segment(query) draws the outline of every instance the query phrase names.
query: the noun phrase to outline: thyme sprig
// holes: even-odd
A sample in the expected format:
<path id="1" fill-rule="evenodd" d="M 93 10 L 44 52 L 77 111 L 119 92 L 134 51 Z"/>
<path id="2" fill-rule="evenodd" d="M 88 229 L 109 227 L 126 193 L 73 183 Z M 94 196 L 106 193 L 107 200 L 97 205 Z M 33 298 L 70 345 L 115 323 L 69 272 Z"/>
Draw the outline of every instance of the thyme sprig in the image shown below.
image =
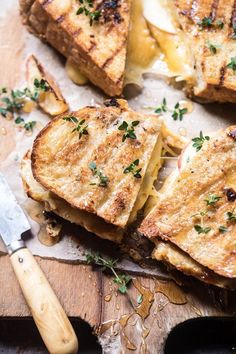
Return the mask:
<path id="1" fill-rule="evenodd" d="M 192 147 L 196 148 L 196 150 L 197 152 L 201 150 L 203 145 L 205 141 L 209 141 L 211 137 L 207 136 L 204 137 L 202 131 L 200 131 L 200 136 L 198 137 L 196 137 L 192 139 L 193 143 Z"/>
<path id="2" fill-rule="evenodd" d="M 122 142 L 129 138 L 134 140 L 138 138 L 137 137 L 135 133 L 135 127 L 139 125 L 140 121 L 134 121 L 129 124 L 125 121 L 123 121 L 121 125 L 117 128 L 120 130 L 125 132 L 123 136 L 122 137 Z"/>
<path id="3" fill-rule="evenodd" d="M 6 118 L 10 114 L 14 119 L 15 124 L 20 125 L 27 131 L 32 131 L 36 124 L 36 121 L 25 122 L 24 118 L 22 118 L 19 114 L 23 109 L 28 100 L 35 102 L 37 102 L 39 98 L 40 92 L 44 92 L 49 91 L 50 87 L 46 80 L 42 79 L 34 79 L 34 90 L 31 90 L 27 87 L 23 89 L 9 90 L 5 87 L 0 89 L 0 101 L 2 104 L 0 107 L 0 115 Z"/>
<path id="4" fill-rule="evenodd" d="M 223 29 L 224 27 L 224 23 L 222 19 L 218 19 L 214 22 L 212 18 L 210 17 L 206 17 L 206 16 L 201 20 L 197 22 L 197 23 L 202 31 L 204 29 L 214 28 L 214 27 L 219 29 Z"/>
<path id="5" fill-rule="evenodd" d="M 19 117 L 16 117 L 15 122 L 14 120 L 15 124 L 22 126 L 25 130 L 29 132 L 29 131 L 33 131 L 34 128 L 36 124 L 36 121 L 33 121 L 25 122 L 24 118 L 21 117 L 21 116 L 17 116 Z"/>
<path id="6" fill-rule="evenodd" d="M 81 5 L 78 9 L 76 13 L 78 15 L 83 14 L 88 17 L 89 17 L 90 21 L 90 26 L 92 26 L 94 21 L 98 22 L 101 16 L 101 11 L 99 10 L 94 10 L 94 7 L 93 0 L 79 0 L 79 2 Z"/>
<path id="7" fill-rule="evenodd" d="M 213 21 L 211 17 L 206 17 L 206 16 L 201 20 L 196 23 L 201 27 L 201 29 L 205 28 L 209 28 L 212 27 L 213 23 Z"/>
<path id="8" fill-rule="evenodd" d="M 162 112 L 167 112 L 168 108 L 167 107 L 167 102 L 166 98 L 163 98 L 161 105 L 156 108 L 154 112 L 157 114 L 164 113 Z"/>
<path id="9" fill-rule="evenodd" d="M 47 81 L 44 79 L 38 80 L 40 79 L 35 78 L 34 81 L 34 87 L 40 91 L 42 91 L 46 92 L 50 90 L 50 87 Z"/>
<path id="10" fill-rule="evenodd" d="M 221 47 L 221 45 L 215 44 L 211 43 L 213 42 L 208 41 L 207 40 L 206 45 L 210 52 L 214 55 L 217 53 L 218 49 L 222 48 Z"/>
<path id="11" fill-rule="evenodd" d="M 119 273 L 116 272 L 114 268 L 115 268 L 117 264 L 117 260 L 113 260 L 109 258 L 106 258 L 102 257 L 99 253 L 90 251 L 85 254 L 86 258 L 87 264 L 93 264 L 101 267 L 101 271 L 103 272 L 107 270 L 111 271 L 114 275 L 113 282 L 118 285 L 118 291 L 122 294 L 126 294 L 128 290 L 128 286 L 132 278 L 128 275 Z"/>
<path id="12" fill-rule="evenodd" d="M 207 206 L 214 206 L 221 198 L 221 197 L 214 194 L 210 193 L 204 201 L 206 202 Z"/>
<path id="13" fill-rule="evenodd" d="M 87 129 L 88 127 L 88 125 L 84 123 L 86 122 L 85 119 L 79 121 L 76 117 L 72 115 L 73 116 L 67 116 L 63 118 L 63 120 L 68 121 L 75 124 L 77 126 L 72 130 L 72 134 L 74 132 L 79 132 L 79 139 L 81 139 L 83 135 L 87 135 L 89 134 Z"/>
<path id="14" fill-rule="evenodd" d="M 141 172 L 142 168 L 137 168 L 139 164 L 139 159 L 137 159 L 133 161 L 129 166 L 125 168 L 123 172 L 124 174 L 131 173 L 132 173 L 134 177 L 139 179 L 143 177 L 142 176 L 140 172 Z"/>
<path id="15" fill-rule="evenodd" d="M 236 222 L 236 213 L 234 213 L 234 209 L 232 212 L 228 212 L 226 213 L 226 217 L 227 221 L 234 222 Z"/>
<path id="16" fill-rule="evenodd" d="M 107 186 L 109 182 L 109 178 L 102 173 L 102 172 L 97 166 L 95 162 L 91 162 L 89 165 L 90 170 L 92 171 L 94 176 L 98 177 L 99 181 L 98 186 L 103 187 L 107 187 Z M 91 185 L 96 185 L 96 183 L 91 183 Z"/>
<path id="17" fill-rule="evenodd" d="M 225 233 L 229 230 L 228 229 L 226 226 L 222 225 L 219 227 L 219 232 L 221 233 Z"/>
<path id="18" fill-rule="evenodd" d="M 194 225 L 194 229 L 196 230 L 198 234 L 203 234 L 201 233 L 205 234 L 209 233 L 211 231 L 211 227 L 204 227 L 200 225 L 196 224 L 198 225 Z"/>
<path id="19" fill-rule="evenodd" d="M 172 118 L 176 121 L 177 120 L 181 121 L 183 120 L 183 116 L 188 112 L 188 109 L 186 108 L 182 108 L 181 109 L 180 104 L 179 102 L 175 104 L 174 110 L 172 114 Z"/>
<path id="20" fill-rule="evenodd" d="M 168 108 L 166 98 L 163 98 L 162 102 L 154 111 L 154 113 L 159 114 L 169 112 L 170 112 L 173 114 L 171 115 L 174 121 L 178 120 L 182 121 L 184 116 L 184 115 L 188 113 L 188 109 L 185 107 L 181 108 L 181 103 L 179 102 L 176 103 L 173 109 Z"/>
<path id="21" fill-rule="evenodd" d="M 227 68 L 229 68 L 233 70 L 234 74 L 236 74 L 236 57 L 232 57 L 230 62 L 227 64 Z"/>

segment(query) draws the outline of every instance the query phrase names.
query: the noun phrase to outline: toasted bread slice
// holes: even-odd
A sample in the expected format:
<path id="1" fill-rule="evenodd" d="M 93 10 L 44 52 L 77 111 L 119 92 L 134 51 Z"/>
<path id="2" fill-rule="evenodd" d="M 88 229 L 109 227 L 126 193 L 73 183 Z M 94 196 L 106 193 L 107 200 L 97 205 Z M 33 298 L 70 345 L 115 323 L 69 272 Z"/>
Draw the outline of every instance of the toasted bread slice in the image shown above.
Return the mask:
<path id="1" fill-rule="evenodd" d="M 219 275 L 210 270 L 194 260 L 186 253 L 179 249 L 177 246 L 170 242 L 162 241 L 161 239 L 157 240 L 156 238 L 155 243 L 156 247 L 155 248 L 152 255 L 154 259 L 164 262 L 167 266 L 171 268 L 175 268 L 180 271 L 189 276 L 192 276 L 208 284 L 214 285 L 223 288 L 234 290 L 236 289 L 236 281 L 234 278 L 233 280 Z"/>
<path id="2" fill-rule="evenodd" d="M 209 141 L 205 140 L 204 145 L 176 176 L 174 183 L 172 182 L 168 190 L 164 185 L 165 191 L 154 208 L 144 220 L 139 230 L 148 237 L 154 240 L 158 236 L 175 244 L 181 249 L 187 253 L 195 260 L 204 266 L 225 277 L 236 278 L 236 256 L 235 252 L 236 240 L 236 219 L 235 215 L 236 199 L 236 126 L 232 126 L 225 130 L 217 132 Z"/>
<path id="3" fill-rule="evenodd" d="M 63 113 L 67 111 L 69 107 L 64 98 L 60 90 L 53 77 L 44 69 L 42 65 L 33 54 L 27 59 L 26 68 L 26 76 L 28 84 L 29 89 L 33 91 L 35 90 L 35 80 L 41 81 L 42 80 L 46 83 L 47 87 L 47 91 L 41 91 L 38 99 L 38 103 L 41 109 L 52 116 L 58 115 Z"/>
<path id="4" fill-rule="evenodd" d="M 233 57 L 236 61 L 235 28 L 235 0 L 230 0 L 226 1 L 222 0 L 215 1 L 211 0 L 198 1 L 176 0 L 175 3 L 177 7 L 180 21 L 185 32 L 189 38 L 189 42 L 192 48 L 193 53 L 195 57 L 196 66 L 197 74 L 196 72 L 197 83 L 194 89 L 194 95 L 199 97 L 208 101 L 229 102 L 236 103 L 236 83 L 235 70 L 229 65 Z"/>
<path id="5" fill-rule="evenodd" d="M 112 2 L 93 0 L 94 7 L 91 11 L 97 10 L 102 12 L 100 18 L 91 25 L 89 17 L 82 13 L 77 16 L 76 12 L 83 4 L 74 0 L 31 0 L 20 0 L 21 11 L 24 21 L 33 33 L 49 43 L 66 57 L 73 60 L 78 66 L 83 74 L 94 84 L 99 87 L 107 94 L 111 96 L 116 96 L 120 95 L 123 89 L 127 42 L 130 13 L 130 0 L 114 1 Z"/>
<path id="6" fill-rule="evenodd" d="M 99 237 L 110 240 L 114 242 L 119 243 L 123 236 L 124 231 L 120 228 L 113 225 L 107 223 L 102 219 L 96 216 L 85 211 L 79 210 L 73 207 L 65 201 L 46 189 L 35 180 L 32 173 L 31 164 L 31 152 L 29 151 L 24 157 L 21 163 L 20 172 L 23 183 L 24 189 L 27 195 L 32 199 L 38 202 L 42 203 L 46 211 L 51 211 L 58 215 L 64 219 L 72 223 L 79 225 L 83 227 L 90 232 L 97 234 Z"/>
<path id="7" fill-rule="evenodd" d="M 34 177 L 40 184 L 66 201 L 73 207 L 94 214 L 108 222 L 119 227 L 124 228 L 135 219 L 137 213 L 144 205 L 155 181 L 160 164 L 160 159 L 162 147 L 162 143 L 160 131 L 163 123 L 162 119 L 154 115 L 145 115 L 136 113 L 128 108 L 126 101 L 113 99 L 106 103 L 107 106 L 99 108 L 91 107 L 86 107 L 68 116 L 59 116 L 47 125 L 39 134 L 33 144 L 32 157 L 32 169 Z"/>

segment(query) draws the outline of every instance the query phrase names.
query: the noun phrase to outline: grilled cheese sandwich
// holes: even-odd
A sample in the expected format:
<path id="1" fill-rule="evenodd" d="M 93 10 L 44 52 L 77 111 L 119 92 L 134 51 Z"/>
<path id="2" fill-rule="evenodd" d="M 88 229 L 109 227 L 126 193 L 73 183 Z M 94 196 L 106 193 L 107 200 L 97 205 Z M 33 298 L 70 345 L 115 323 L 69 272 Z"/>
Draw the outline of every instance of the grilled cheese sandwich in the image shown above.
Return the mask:
<path id="1" fill-rule="evenodd" d="M 126 102 L 122 100 L 109 100 L 102 108 L 87 107 L 67 116 L 59 116 L 51 122 L 40 132 L 33 145 L 31 158 L 28 154 L 22 163 L 21 172 L 25 188 L 29 196 L 38 201 L 44 203 L 49 210 L 53 210 L 64 218 L 80 225 L 102 237 L 112 239 L 117 242 L 121 239 L 125 228 L 136 219 L 138 211 L 142 209 L 151 192 L 161 164 L 162 141 L 165 137 L 166 129 L 162 132 L 163 122 L 161 118 L 156 116 L 139 114 L 129 109 Z M 82 135 L 80 128 L 86 129 Z M 131 132 L 131 136 L 123 137 Z M 127 125 L 126 130 L 122 128 Z"/>
<path id="2" fill-rule="evenodd" d="M 157 203 L 150 213 L 144 220 L 140 228 L 141 232 L 148 237 L 153 240 L 160 237 L 164 240 L 169 241 L 191 256 L 194 260 L 218 274 L 224 277 L 231 278 L 236 278 L 235 238 L 236 226 L 234 218 L 234 213 L 236 198 L 235 170 L 236 162 L 236 127 L 232 126 L 224 131 L 220 131 L 212 136 L 209 141 L 205 141 L 202 148 L 196 154 L 178 173 L 175 172 L 174 178 L 168 189 L 166 185 Z"/>

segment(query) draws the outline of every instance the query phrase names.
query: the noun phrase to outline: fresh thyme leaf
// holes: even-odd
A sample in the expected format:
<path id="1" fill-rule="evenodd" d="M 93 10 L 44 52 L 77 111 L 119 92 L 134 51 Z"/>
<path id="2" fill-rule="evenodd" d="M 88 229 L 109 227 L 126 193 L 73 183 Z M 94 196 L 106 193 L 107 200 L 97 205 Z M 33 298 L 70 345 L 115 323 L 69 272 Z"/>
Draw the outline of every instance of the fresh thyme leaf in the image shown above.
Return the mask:
<path id="1" fill-rule="evenodd" d="M 0 114 L 4 117 L 8 116 L 7 115 L 7 112 L 6 108 L 0 107 Z"/>
<path id="2" fill-rule="evenodd" d="M 130 125 L 125 121 L 123 121 L 121 125 L 117 128 L 122 131 L 124 130 L 125 132 L 122 138 L 122 142 L 123 142 L 128 138 L 133 139 L 133 140 L 137 139 L 137 137 L 135 133 L 135 129 L 134 129 L 138 124 L 139 126 L 140 121 L 133 121 Z"/>
<path id="3" fill-rule="evenodd" d="M 94 7 L 93 0 L 80 0 L 80 2 L 81 6 L 79 8 L 76 13 L 77 15 L 84 14 L 84 15 L 89 17 L 90 19 L 90 26 L 92 26 L 94 21 L 99 21 L 99 20 L 101 16 L 101 11 L 99 10 L 95 10 L 91 11 L 92 8 Z"/>
<path id="4" fill-rule="evenodd" d="M 163 100 L 160 106 L 156 108 L 154 112 L 157 114 L 159 114 L 163 112 L 167 112 L 167 103 L 166 98 L 163 98 Z"/>
<path id="5" fill-rule="evenodd" d="M 20 124 L 24 122 L 25 122 L 23 118 L 19 116 L 15 119 L 15 123 L 18 124 Z"/>
<path id="6" fill-rule="evenodd" d="M 219 18 L 216 22 L 216 27 L 217 27 L 221 29 L 225 28 L 224 27 L 224 22 L 220 19 Z"/>
<path id="7" fill-rule="evenodd" d="M 87 263 L 90 264 L 94 264 L 102 267 L 101 270 L 103 271 L 110 270 L 113 274 L 114 275 L 113 282 L 119 286 L 118 289 L 121 294 L 126 294 L 128 289 L 128 285 L 130 282 L 132 278 L 129 276 L 125 274 L 120 274 L 116 273 L 115 268 L 117 264 L 117 260 L 114 260 L 107 258 L 102 257 L 99 253 L 90 251 L 85 254 Z"/>
<path id="8" fill-rule="evenodd" d="M 187 108 L 180 108 L 180 103 L 178 102 L 175 106 L 175 108 L 173 112 L 172 117 L 175 121 L 178 120 L 182 121 L 183 119 L 184 113 L 185 115 L 188 111 Z"/>
<path id="9" fill-rule="evenodd" d="M 94 173 L 92 174 L 100 179 L 99 180 L 98 186 L 105 187 L 107 187 L 109 180 L 109 178 L 102 173 L 101 170 L 98 169 L 95 162 L 91 162 L 89 165 L 90 170 Z"/>
<path id="10" fill-rule="evenodd" d="M 11 90 L 10 95 L 7 97 L 1 97 L 0 101 L 5 104 L 5 106 L 0 108 L 0 114 L 5 117 L 7 116 L 7 113 L 12 113 L 19 112 L 24 106 L 26 99 L 30 99 L 34 101 L 37 101 L 38 97 L 38 92 L 32 92 L 27 88 L 26 88 L 22 90 Z"/>
<path id="11" fill-rule="evenodd" d="M 125 168 L 123 172 L 124 174 L 131 173 L 132 173 L 135 178 L 142 178 L 141 174 L 140 173 L 142 169 L 142 168 L 137 169 L 136 167 L 139 165 L 139 159 L 136 159 L 136 160 L 132 162 L 129 166 Z"/>
<path id="12" fill-rule="evenodd" d="M 211 206 L 216 205 L 214 204 L 220 200 L 222 198 L 218 196 L 213 194 L 209 194 L 207 198 L 208 199 L 203 200 L 207 203 L 207 206 Z"/>
<path id="13" fill-rule="evenodd" d="M 211 53 L 215 55 L 216 54 L 218 49 L 222 47 L 221 46 L 217 44 L 214 44 L 209 41 L 207 41 L 206 45 L 208 49 L 209 49 Z"/>
<path id="14" fill-rule="evenodd" d="M 229 230 L 228 229 L 226 226 L 221 225 L 219 228 L 219 232 L 221 233 L 225 233 Z"/>
<path id="15" fill-rule="evenodd" d="M 137 298 L 137 303 L 140 304 L 142 303 L 143 299 L 143 295 L 141 294 L 139 294 Z"/>
<path id="16" fill-rule="evenodd" d="M 34 126 L 35 128 L 36 122 L 37 121 L 31 121 L 24 124 L 24 126 L 25 130 L 28 131 L 33 131 Z"/>
<path id="17" fill-rule="evenodd" d="M 83 135 L 87 135 L 89 134 L 87 129 L 88 127 L 88 125 L 84 123 L 86 122 L 85 119 L 78 121 L 78 120 L 75 116 L 71 115 L 73 116 L 67 116 L 63 118 L 63 120 L 68 121 L 72 123 L 77 124 L 75 128 L 72 130 L 72 134 L 74 132 L 79 132 L 79 138 L 80 140 Z"/>
<path id="18" fill-rule="evenodd" d="M 236 220 L 236 214 L 233 212 L 235 211 L 231 212 L 227 212 L 226 214 L 226 217 L 228 221 L 232 221 L 235 222 Z"/>
<path id="19" fill-rule="evenodd" d="M 227 64 L 227 68 L 231 68 L 233 71 L 235 75 L 236 71 L 236 57 L 232 57 L 230 62 Z"/>
<path id="20" fill-rule="evenodd" d="M 206 234 L 210 232 L 211 228 L 212 227 L 203 227 L 200 225 L 194 225 L 194 229 L 196 230 L 198 234 L 202 234 L 200 233 Z"/>
<path id="21" fill-rule="evenodd" d="M 48 91 L 49 91 L 50 87 L 47 81 L 43 79 L 39 80 L 36 78 L 35 77 L 34 84 L 35 88 L 45 92 Z"/>
<path id="22" fill-rule="evenodd" d="M 74 123 L 78 123 L 78 119 L 74 116 L 66 116 L 62 118 L 64 119 L 62 120 L 68 121 Z"/>
<path id="23" fill-rule="evenodd" d="M 128 289 L 127 285 L 129 284 L 132 278 L 130 276 L 123 274 L 121 274 L 119 275 L 113 279 L 113 282 L 117 284 L 118 286 L 119 284 L 119 288 L 118 289 L 121 294 L 126 294 Z"/>
<path id="24" fill-rule="evenodd" d="M 193 147 L 197 149 L 196 150 L 197 152 L 201 150 L 204 142 L 210 140 L 210 137 L 209 136 L 205 136 L 204 138 L 202 131 L 200 131 L 200 136 L 198 137 L 196 137 L 192 139 L 193 143 Z"/>
<path id="25" fill-rule="evenodd" d="M 97 169 L 97 167 L 95 162 L 91 162 L 89 165 L 89 167 L 94 173 Z"/>
<path id="26" fill-rule="evenodd" d="M 202 29 L 205 28 L 210 28 L 213 24 L 212 18 L 210 17 L 205 17 L 197 23 Z"/>

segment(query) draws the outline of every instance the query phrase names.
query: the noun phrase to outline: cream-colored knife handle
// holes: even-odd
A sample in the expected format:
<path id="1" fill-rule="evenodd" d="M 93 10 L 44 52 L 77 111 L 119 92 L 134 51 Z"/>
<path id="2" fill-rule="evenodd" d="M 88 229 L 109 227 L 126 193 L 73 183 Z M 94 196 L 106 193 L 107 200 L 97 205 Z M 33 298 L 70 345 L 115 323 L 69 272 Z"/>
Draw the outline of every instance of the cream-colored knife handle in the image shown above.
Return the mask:
<path id="1" fill-rule="evenodd" d="M 30 252 L 27 248 L 21 248 L 12 254 L 10 257 L 13 268 L 33 317 L 43 340 L 48 350 L 52 354 L 73 354 L 78 352 L 78 341 L 70 322 L 54 292 L 36 261 Z"/>

